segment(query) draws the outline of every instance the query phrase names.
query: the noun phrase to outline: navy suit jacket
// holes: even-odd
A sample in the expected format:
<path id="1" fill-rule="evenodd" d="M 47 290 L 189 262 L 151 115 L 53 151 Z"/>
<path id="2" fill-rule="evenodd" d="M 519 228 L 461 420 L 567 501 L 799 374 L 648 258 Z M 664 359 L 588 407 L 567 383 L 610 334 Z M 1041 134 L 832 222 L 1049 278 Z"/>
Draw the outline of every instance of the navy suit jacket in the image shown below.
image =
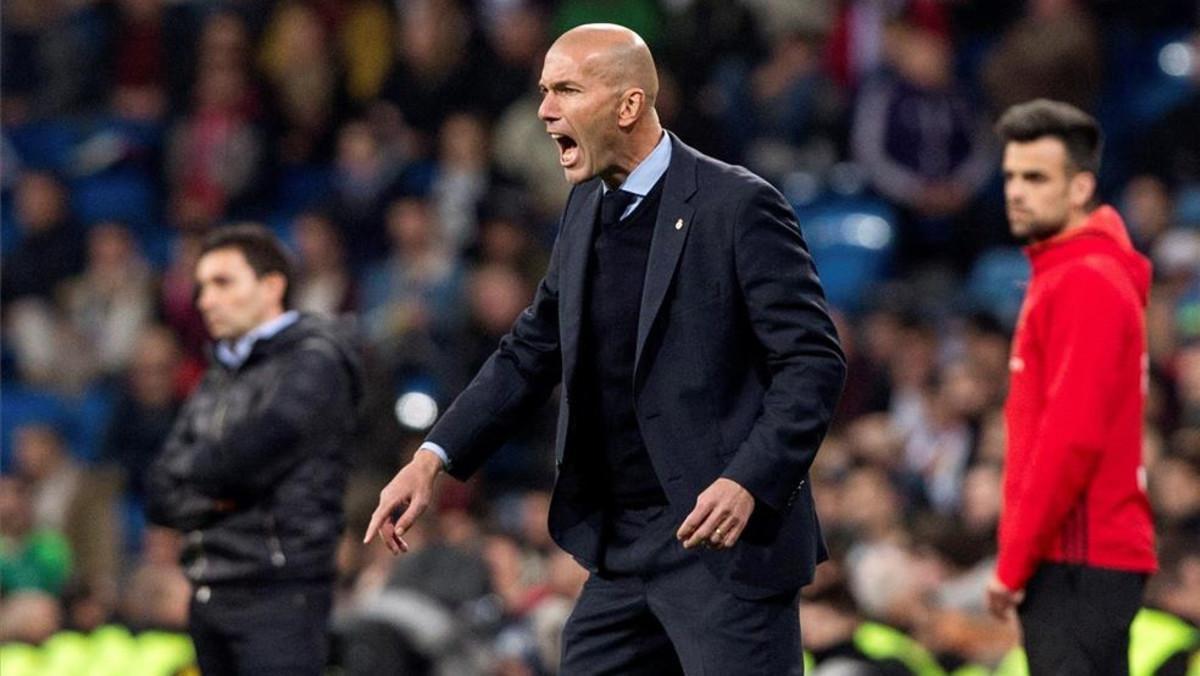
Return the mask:
<path id="1" fill-rule="evenodd" d="M 691 511 L 700 492 L 721 476 L 735 480 L 755 497 L 754 514 L 737 544 L 729 550 L 699 550 L 700 555 L 728 591 L 751 599 L 795 590 L 810 580 L 825 551 L 806 476 L 829 423 L 844 381 L 845 363 L 814 266 L 791 207 L 775 189 L 754 174 L 703 155 L 671 135 L 672 150 L 646 268 L 638 322 L 633 388 L 637 419 L 650 458 L 678 523 Z M 603 515 L 586 483 L 596 479 L 581 472 L 572 454 L 588 447 L 573 438 L 572 396 L 579 355 L 586 271 L 602 191 L 599 178 L 577 185 L 570 194 L 547 271 L 531 303 L 480 371 L 427 436 L 447 451 L 450 475 L 466 479 L 561 384 L 556 450 L 558 472 L 549 515 L 550 531 L 557 543 L 594 571 L 600 559 Z"/>

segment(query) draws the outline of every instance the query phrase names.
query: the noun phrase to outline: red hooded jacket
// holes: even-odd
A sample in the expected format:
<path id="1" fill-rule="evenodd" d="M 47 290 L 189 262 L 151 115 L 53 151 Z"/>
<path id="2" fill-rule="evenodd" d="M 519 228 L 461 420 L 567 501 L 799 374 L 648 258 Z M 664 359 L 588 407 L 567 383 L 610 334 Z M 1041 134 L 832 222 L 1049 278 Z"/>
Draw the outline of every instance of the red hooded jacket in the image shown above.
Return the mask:
<path id="1" fill-rule="evenodd" d="M 1016 329 L 1010 363 L 1010 389 L 1005 411 L 1008 433 L 997 576 L 1011 590 L 1023 589 L 1040 562 L 1050 561 L 1149 573 L 1156 568 L 1152 521 L 1141 455 L 1144 401 L 1148 378 L 1144 312 L 1150 283 L 1151 263 L 1133 249 L 1119 214 L 1108 205 L 1094 211 L 1084 225 L 1026 249 L 1034 270 Z"/>

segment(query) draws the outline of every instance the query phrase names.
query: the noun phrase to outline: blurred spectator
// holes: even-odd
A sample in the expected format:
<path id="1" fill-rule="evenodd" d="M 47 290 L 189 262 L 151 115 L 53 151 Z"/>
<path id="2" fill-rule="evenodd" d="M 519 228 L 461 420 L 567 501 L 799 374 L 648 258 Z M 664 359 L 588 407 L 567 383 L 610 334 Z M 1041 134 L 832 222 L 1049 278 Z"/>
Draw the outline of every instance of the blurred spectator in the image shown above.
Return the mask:
<path id="1" fill-rule="evenodd" d="M 8 475 L 0 476 L 0 589 L 5 597 L 11 598 L 16 593 L 27 590 L 39 590 L 55 596 L 62 592 L 71 571 L 71 550 L 65 538 L 55 529 L 35 526 L 29 483 L 24 479 Z"/>
<path id="2" fill-rule="evenodd" d="M 469 314 L 469 320 L 461 337 L 457 351 L 463 360 L 464 377 L 469 377 L 477 371 L 496 348 L 500 340 L 510 329 L 517 317 L 532 299 L 533 291 L 529 284 L 512 268 L 497 264 L 486 264 L 471 273 L 466 292 L 466 301 Z"/>
<path id="3" fill-rule="evenodd" d="M 983 118 L 954 79 L 951 46 L 949 39 L 912 23 L 898 22 L 888 26 L 885 43 L 889 70 L 867 82 L 860 93 L 851 135 L 855 160 L 868 174 L 874 189 L 909 212 L 913 219 L 905 253 L 911 257 L 927 257 L 950 242 L 964 237 L 946 220 L 959 214 L 994 171 L 992 147 Z"/>
<path id="4" fill-rule="evenodd" d="M 88 470 L 69 454 L 65 443 L 58 431 L 48 425 L 32 424 L 18 428 L 14 433 L 14 458 L 16 474 L 29 483 L 34 528 L 50 528 L 61 532 L 69 542 L 76 576 L 87 583 L 110 594 L 115 587 L 119 571 L 119 553 L 120 527 L 117 521 L 116 497 L 121 489 L 120 478 L 107 472 Z"/>
<path id="5" fill-rule="evenodd" d="M 498 2 L 495 15 L 488 26 L 487 34 L 494 59 L 485 82 L 487 93 L 481 103 L 486 106 L 488 116 L 494 118 L 507 107 L 529 91 L 541 66 L 540 61 L 547 42 L 545 9 L 535 0 L 516 0 L 509 2 Z"/>
<path id="6" fill-rule="evenodd" d="M 329 37 L 316 11 L 302 2 L 284 2 L 276 7 L 261 42 L 259 57 L 261 68 L 271 88 L 278 117 L 275 133 L 276 155 L 284 165 L 329 162 L 333 157 L 339 112 L 346 109 L 340 75 L 334 61 Z"/>
<path id="7" fill-rule="evenodd" d="M 194 366 L 202 366 L 205 360 L 205 349 L 208 339 L 208 334 L 200 314 L 195 305 L 195 282 L 194 271 L 202 246 L 202 234 L 192 231 L 184 231 L 173 241 L 167 266 L 162 275 L 159 292 L 159 312 L 164 322 L 176 335 L 187 358 L 191 360 Z"/>
<path id="8" fill-rule="evenodd" d="M 521 182 L 528 192 L 535 216 L 542 221 L 553 221 L 562 210 L 569 192 L 569 186 L 563 179 L 556 144 L 546 136 L 544 124 L 536 117 L 540 99 L 535 91 L 517 100 L 502 113 L 493 128 L 493 143 L 496 165 L 507 175 Z"/>
<path id="9" fill-rule="evenodd" d="M 852 91 L 857 89 L 861 82 L 875 73 L 886 60 L 885 34 L 889 23 L 899 20 L 909 23 L 940 40 L 948 37 L 948 27 L 944 6 L 934 0 L 852 0 L 838 4 L 829 47 L 829 64 L 839 84 Z"/>
<path id="10" fill-rule="evenodd" d="M 1153 578 L 1147 588 L 1146 597 L 1147 605 L 1167 611 L 1189 622 L 1195 627 L 1200 627 L 1200 550 L 1195 547 L 1195 534 L 1178 533 L 1163 537 L 1159 547 L 1160 572 Z"/>
<path id="11" fill-rule="evenodd" d="M 1150 174 L 1143 174 L 1132 178 L 1127 182 L 1121 198 L 1122 212 L 1126 217 L 1126 222 L 1135 245 L 1143 253 L 1151 252 L 1155 244 L 1173 225 L 1173 201 L 1167 185 L 1158 177 Z"/>
<path id="12" fill-rule="evenodd" d="M 957 362 L 941 371 L 938 380 L 925 388 L 920 411 L 909 429 L 904 454 L 904 466 L 920 484 L 922 496 L 936 511 L 946 514 L 958 511 L 964 475 L 972 454 L 974 438 L 969 423 L 970 417 L 983 404 L 980 387 L 965 363 Z"/>
<path id="13" fill-rule="evenodd" d="M 455 253 L 463 251 L 477 236 L 477 218 L 479 207 L 496 181 L 491 167 L 488 132 L 482 119 L 477 115 L 462 112 L 449 115 L 442 124 L 438 138 L 439 152 L 431 194 L 436 205 L 446 244 Z"/>
<path id="14" fill-rule="evenodd" d="M 128 493 L 140 503 L 146 494 L 143 473 L 165 442 L 184 399 L 184 392 L 180 385 L 182 355 L 175 335 L 164 326 L 150 326 L 141 331 L 136 340 L 132 361 L 127 370 L 106 431 L 100 456 L 100 461 L 114 464 L 122 470 Z"/>
<path id="15" fill-rule="evenodd" d="M 1069 103 L 1086 111 L 1095 109 L 1103 77 L 1100 32 L 1086 4 L 1075 0 L 1031 0 L 1027 3 L 1025 15 L 1006 32 L 983 66 L 982 79 L 994 111 L 1003 111 L 1013 105 L 1038 98 L 1048 98 Z"/>
<path id="16" fill-rule="evenodd" d="M 432 204 L 425 199 L 408 197 L 393 202 L 387 210 L 387 227 L 391 245 L 389 259 L 368 270 L 363 281 L 363 315 L 368 336 L 376 345 L 406 352 L 435 349 L 430 343 L 444 338 L 459 319 L 458 300 L 462 273 L 441 235 L 442 231 Z"/>
<path id="17" fill-rule="evenodd" d="M 354 0 L 348 3 L 340 3 L 344 10 L 338 30 L 337 43 L 345 73 L 347 93 L 353 101 L 360 104 L 376 98 L 389 72 L 394 50 L 394 20 L 384 0 Z"/>
<path id="18" fill-rule="evenodd" d="M 483 67 L 490 59 L 481 52 L 481 45 L 465 5 L 455 0 L 410 0 L 399 5 L 400 22 L 397 34 L 398 57 L 382 91 L 382 98 L 399 110 L 405 122 L 420 132 L 426 142 L 431 141 L 445 116 L 450 110 L 461 110 L 473 104 L 481 91 L 486 91 L 486 81 Z"/>
<path id="19" fill-rule="evenodd" d="M 962 507 L 959 517 L 963 527 L 968 535 L 977 538 L 985 538 L 990 541 L 994 534 L 999 521 L 1001 498 L 1001 486 L 1002 472 L 1000 467 L 992 462 L 982 462 L 969 467 L 963 480 L 962 495 Z"/>
<path id="20" fill-rule="evenodd" d="M 1153 464 L 1149 473 L 1150 495 L 1163 530 L 1169 533 L 1176 533 L 1185 538 L 1190 538 L 1194 541 L 1200 537 L 1200 457 L 1183 455 L 1172 456 L 1162 458 Z"/>
<path id="21" fill-rule="evenodd" d="M 75 459 L 70 456 L 63 439 L 59 432 L 49 425 L 39 424 L 29 424 L 18 428 L 13 435 L 15 469 L 20 477 L 29 482 L 31 504 L 35 526 L 61 530 L 67 523 L 68 512 L 79 493 L 83 477 L 83 469 Z"/>
<path id="22" fill-rule="evenodd" d="M 71 219 L 65 187 L 54 175 L 44 172 L 30 171 L 21 176 L 17 184 L 13 198 L 16 209 L 16 217 L 20 230 L 18 241 L 4 260 L 2 287 L 4 304 L 30 296 L 50 300 L 57 284 L 80 271 L 84 262 L 84 253 L 78 230 Z"/>
<path id="23" fill-rule="evenodd" d="M 153 280 L 149 266 L 140 254 L 132 234 L 124 223 L 104 222 L 92 226 L 87 236 L 87 264 L 81 275 L 67 283 L 62 293 L 70 344 L 87 358 L 89 371 L 113 376 L 127 365 L 132 356 L 138 336 L 151 320 L 154 309 Z"/>
<path id="24" fill-rule="evenodd" d="M 15 0 L 5 4 L 3 74 L 3 121 L 6 126 L 57 115 L 66 115 L 96 103 L 106 83 L 103 78 L 92 78 L 88 68 L 80 68 L 79 64 L 94 63 L 100 58 L 103 45 L 100 35 L 96 3 L 58 0 Z"/>
<path id="25" fill-rule="evenodd" d="M 205 24 L 192 105 L 171 131 L 166 152 L 166 171 L 169 178 L 172 206 L 179 222 L 209 224 L 242 212 L 261 199 L 264 180 L 263 171 L 269 155 L 261 126 L 262 106 L 243 55 L 244 28 L 234 14 L 214 14 Z"/>
<path id="26" fill-rule="evenodd" d="M 474 254 L 480 264 L 494 263 L 518 271 L 530 286 L 536 284 L 544 272 L 548 261 L 545 252 L 536 240 L 532 231 L 534 217 L 520 192 L 512 189 L 494 189 L 486 200 L 480 205 L 478 237 Z"/>
<path id="27" fill-rule="evenodd" d="M 192 54 L 180 54 L 179 46 L 186 43 L 195 26 L 189 11 L 177 5 L 168 5 L 161 0 L 120 0 L 110 13 L 109 40 L 105 50 L 111 75 L 111 107 L 118 116 L 132 120 L 159 121 L 174 107 L 180 107 L 191 72 Z"/>
<path id="28" fill-rule="evenodd" d="M 333 316 L 350 312 L 355 309 L 357 300 L 357 286 L 347 266 L 342 236 L 331 216 L 318 212 L 304 212 L 293 220 L 291 227 L 298 254 L 295 287 L 293 294 L 295 307 L 302 311 Z"/>
<path id="29" fill-rule="evenodd" d="M 910 676 L 914 674 L 932 673 L 936 666 L 932 656 L 894 629 L 877 623 L 868 622 L 862 615 L 853 596 L 842 582 L 838 581 L 815 590 L 800 605 L 803 644 L 813 663 L 812 676 Z"/>
<path id="30" fill-rule="evenodd" d="M 719 120 L 734 146 L 742 151 L 748 165 L 768 177 L 778 179 L 797 169 L 822 172 L 835 163 L 845 102 L 840 92 L 822 71 L 822 26 L 813 26 L 798 20 L 774 26 L 770 51 L 764 62 L 750 70 L 744 62 L 731 59 L 718 69 L 715 82 L 721 93 L 719 99 L 722 103 Z"/>
<path id="31" fill-rule="evenodd" d="M 62 628 L 62 613 L 58 600 L 52 595 L 37 591 L 24 591 L 9 595 L 0 604 L 0 643 L 18 642 L 33 645 L 40 645 Z"/>
<path id="32" fill-rule="evenodd" d="M 1180 409 L 1180 420 L 1182 424 L 1194 430 L 1200 430 L 1200 340 L 1195 340 L 1196 336 L 1192 336 L 1191 340 L 1182 345 L 1176 353 L 1177 389 Z M 1196 445 L 1192 444 L 1192 454 L 1196 454 Z M 1198 311 L 1194 303 L 1191 308 L 1193 313 Z"/>
<path id="33" fill-rule="evenodd" d="M 385 214 L 388 204 L 399 195 L 402 183 L 405 158 L 400 153 L 400 149 L 383 144 L 374 129 L 364 121 L 352 121 L 339 131 L 335 172 L 334 195 L 327 211 L 336 215 L 344 233 L 344 241 L 348 244 L 351 264 L 358 267 L 377 261 L 384 256 L 387 249 Z"/>

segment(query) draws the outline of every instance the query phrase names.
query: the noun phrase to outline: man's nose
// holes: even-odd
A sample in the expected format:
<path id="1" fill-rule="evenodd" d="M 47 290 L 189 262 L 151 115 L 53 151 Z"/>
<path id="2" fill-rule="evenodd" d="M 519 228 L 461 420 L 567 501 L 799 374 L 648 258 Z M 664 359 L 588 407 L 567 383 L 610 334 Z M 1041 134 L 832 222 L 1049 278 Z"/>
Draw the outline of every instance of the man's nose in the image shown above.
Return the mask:
<path id="1" fill-rule="evenodd" d="M 196 307 L 203 312 L 207 312 L 211 303 L 211 294 L 205 291 L 203 291 L 196 295 Z"/>
<path id="2" fill-rule="evenodd" d="M 538 109 L 538 115 L 539 119 L 548 122 L 555 120 L 559 117 L 557 108 L 553 102 L 553 97 L 550 94 L 544 95 Z"/>

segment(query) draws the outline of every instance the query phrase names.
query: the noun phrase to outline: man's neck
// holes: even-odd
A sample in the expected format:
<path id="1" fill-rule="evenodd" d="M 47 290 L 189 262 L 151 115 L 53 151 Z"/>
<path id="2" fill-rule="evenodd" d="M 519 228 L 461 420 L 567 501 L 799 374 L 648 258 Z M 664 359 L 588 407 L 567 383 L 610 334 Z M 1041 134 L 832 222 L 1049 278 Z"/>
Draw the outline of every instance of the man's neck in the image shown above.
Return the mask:
<path id="1" fill-rule="evenodd" d="M 1042 231 L 1047 234 L 1036 233 L 1028 239 L 1028 243 L 1032 245 L 1037 244 L 1062 237 L 1086 225 L 1090 218 L 1093 210 L 1087 210 L 1071 211 L 1068 215 L 1066 223 L 1061 227 L 1052 231 Z"/>
<path id="2" fill-rule="evenodd" d="M 662 137 L 664 131 L 660 124 L 656 124 L 643 130 L 633 132 L 633 136 L 624 153 L 610 172 L 601 175 L 602 179 L 611 190 L 622 186 L 628 177 L 655 149 Z"/>
<path id="3" fill-rule="evenodd" d="M 258 331 L 263 327 L 276 320 L 283 315 L 285 311 L 282 308 L 268 313 L 265 317 L 260 319 L 253 327 L 242 334 L 228 339 L 230 342 L 235 343 Z"/>

